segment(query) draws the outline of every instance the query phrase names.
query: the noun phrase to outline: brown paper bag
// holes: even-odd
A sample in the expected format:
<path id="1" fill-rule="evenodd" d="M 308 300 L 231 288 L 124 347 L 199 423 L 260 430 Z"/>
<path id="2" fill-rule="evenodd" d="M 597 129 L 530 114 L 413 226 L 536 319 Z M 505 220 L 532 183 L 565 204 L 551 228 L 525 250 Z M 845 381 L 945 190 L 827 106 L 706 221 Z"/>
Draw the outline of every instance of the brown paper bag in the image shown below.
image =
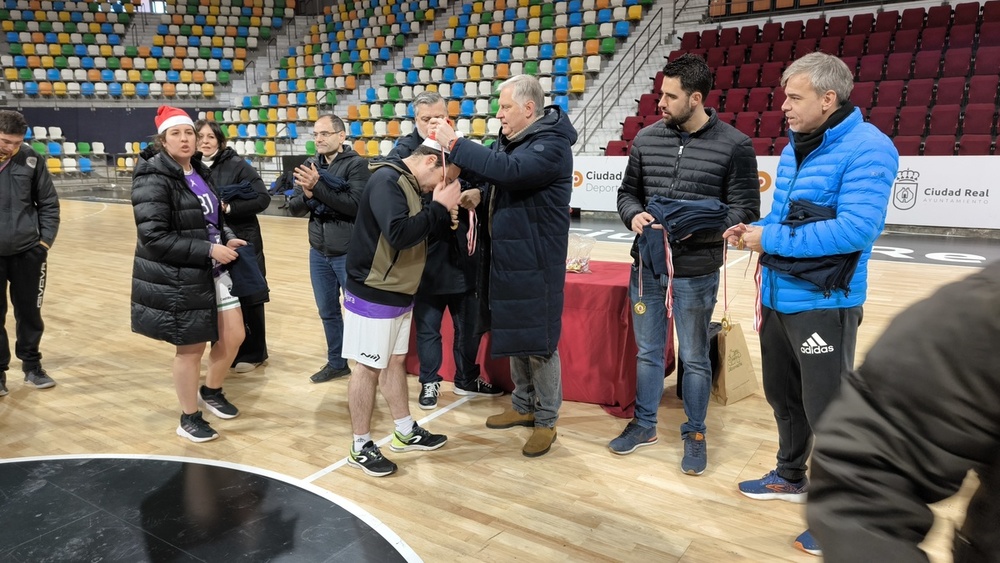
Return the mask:
<path id="1" fill-rule="evenodd" d="M 733 403 L 754 394 L 758 388 L 757 380 L 743 331 L 739 323 L 723 323 L 724 328 L 718 336 L 719 366 L 717 377 L 713 381 L 711 396 L 718 404 L 725 405 Z"/>

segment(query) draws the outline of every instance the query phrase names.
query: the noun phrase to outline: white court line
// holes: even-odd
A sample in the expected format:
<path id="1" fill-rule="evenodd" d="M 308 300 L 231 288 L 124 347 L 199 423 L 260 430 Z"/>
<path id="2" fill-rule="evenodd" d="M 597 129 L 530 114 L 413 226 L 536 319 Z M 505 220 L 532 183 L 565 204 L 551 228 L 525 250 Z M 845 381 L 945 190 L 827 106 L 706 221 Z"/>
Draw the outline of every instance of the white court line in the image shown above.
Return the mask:
<path id="1" fill-rule="evenodd" d="M 416 423 L 422 425 L 469 401 L 473 396 L 467 395 L 421 419 Z M 306 482 L 311 483 L 317 479 L 334 471 L 346 465 L 348 461 L 348 456 L 333 464 L 303 479 Z M 392 433 L 384 438 L 376 442 L 376 445 L 381 447 L 389 442 L 392 437 Z"/>
<path id="2" fill-rule="evenodd" d="M 385 524 L 353 501 L 311 483 L 307 483 L 290 476 L 277 472 L 248 465 L 209 459 L 176 456 L 122 454 L 75 454 L 73 455 L 39 456 L 8 459 L 0 459 L 0 464 L 36 461 L 85 459 L 124 459 L 169 461 L 183 463 L 209 465 L 236 470 L 258 475 L 287 483 L 324 498 L 350 513 L 369 526 L 387 542 L 409 563 L 422 563 L 422 559 L 416 553 L 403 539 Z"/>

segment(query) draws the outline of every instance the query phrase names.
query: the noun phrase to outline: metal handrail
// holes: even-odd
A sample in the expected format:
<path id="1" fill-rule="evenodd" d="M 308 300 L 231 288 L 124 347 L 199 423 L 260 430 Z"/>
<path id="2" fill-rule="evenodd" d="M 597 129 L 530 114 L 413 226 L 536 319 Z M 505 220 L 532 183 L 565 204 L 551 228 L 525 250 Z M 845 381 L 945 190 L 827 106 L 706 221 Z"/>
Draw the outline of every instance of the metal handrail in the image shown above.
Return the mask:
<path id="1" fill-rule="evenodd" d="M 623 93 L 634 81 L 639 70 L 648 60 L 662 40 L 663 22 L 663 8 L 659 8 L 648 20 L 652 22 L 641 32 L 631 47 L 624 53 L 618 66 L 611 70 L 605 72 L 605 79 L 582 109 L 573 111 L 577 117 L 573 121 L 574 126 L 581 135 L 582 141 L 576 144 L 576 155 L 586 150 L 587 143 L 611 111 L 618 103 Z"/>

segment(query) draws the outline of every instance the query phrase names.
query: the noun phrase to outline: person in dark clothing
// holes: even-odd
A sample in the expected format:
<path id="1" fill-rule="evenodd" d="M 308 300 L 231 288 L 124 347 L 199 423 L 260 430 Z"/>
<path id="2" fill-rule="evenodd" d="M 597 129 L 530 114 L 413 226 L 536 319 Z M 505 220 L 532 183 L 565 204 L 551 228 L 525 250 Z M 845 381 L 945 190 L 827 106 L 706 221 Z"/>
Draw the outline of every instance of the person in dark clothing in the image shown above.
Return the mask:
<path id="1" fill-rule="evenodd" d="M 487 200 L 487 226 L 480 234 L 483 242 L 479 297 L 488 308 L 482 312 L 482 328 L 491 331 L 491 355 L 509 357 L 513 382 L 512 408 L 486 419 L 489 428 L 533 427 L 532 434 L 521 451 L 528 458 L 547 454 L 556 438 L 556 425 L 562 399 L 561 366 L 557 347 L 561 333 L 573 168 L 572 146 L 578 138 L 568 116 L 557 106 L 544 107 L 544 93 L 536 77 L 520 74 L 500 84 L 498 118 L 501 122 L 501 134 L 491 149 L 467 139 L 459 139 L 447 120 L 434 120 L 431 131 L 439 142 L 451 148 L 451 160 L 464 170 L 470 170 L 492 185 Z"/>
<path id="2" fill-rule="evenodd" d="M 442 363 L 441 322 L 446 308 L 450 311 L 454 330 L 453 347 L 455 361 L 454 392 L 459 395 L 497 396 L 504 392 L 481 378 L 477 357 L 482 334 L 476 327 L 479 306 L 475 291 L 475 278 L 480 254 L 478 244 L 469 247 L 470 228 L 473 235 L 479 228 L 478 221 L 470 224 L 470 216 L 476 217 L 467 211 L 457 210 L 457 228 L 434 234 L 428 239 L 427 264 L 415 299 L 413 315 L 416 326 L 416 343 L 420 366 L 419 381 L 422 388 L 417 402 L 422 409 L 436 408 L 442 378 L 438 372 Z M 444 99 L 435 92 L 426 91 L 417 95 L 412 102 L 415 128 L 413 132 L 399 139 L 387 158 L 406 158 L 426 140 L 431 119 L 447 119 L 447 107 Z M 482 199 L 481 190 L 462 180 L 461 207 L 474 212 Z M 424 204 L 430 204 L 430 194 L 423 194 Z"/>
<path id="3" fill-rule="evenodd" d="M 42 367 L 39 348 L 44 328 L 41 310 L 45 287 L 48 252 L 54 242 L 60 222 L 59 200 L 43 156 L 35 152 L 24 140 L 28 125 L 21 113 L 9 110 L 0 110 L 0 207 L 4 212 L 0 217 L 0 397 L 7 395 L 6 376 L 11 358 L 9 339 L 5 326 L 7 310 L 7 285 L 10 285 L 10 301 L 14 311 L 16 330 L 15 355 L 21 360 L 25 385 L 40 389 L 51 388 L 57 384 Z"/>
<path id="4" fill-rule="evenodd" d="M 224 395 L 222 388 L 226 375 L 244 337 L 244 328 L 239 299 L 231 295 L 232 280 L 225 266 L 238 258 L 235 248 L 247 244 L 229 229 L 208 169 L 200 160 L 194 123 L 184 110 L 162 105 L 156 115 L 157 134 L 152 145 L 142 152 L 133 174 L 131 199 L 137 230 L 137 240 L 133 268 L 131 299 L 131 327 L 133 332 L 177 346 L 172 368 L 174 383 L 182 411 L 177 434 L 196 443 L 216 439 L 219 435 L 203 417 L 198 407 L 203 406 L 221 419 L 238 417 L 239 411 Z M 207 342 L 212 342 L 205 385 L 199 386 L 201 362 Z"/>
<path id="5" fill-rule="evenodd" d="M 226 217 L 226 222 L 239 238 L 246 241 L 254 247 L 260 272 L 266 276 L 263 242 L 257 214 L 267 209 L 272 199 L 257 171 L 230 147 L 220 126 L 213 121 L 199 120 L 194 123 L 198 136 L 198 147 L 202 155 L 202 162 L 210 169 L 213 182 L 220 194 L 222 210 Z M 238 373 L 248 372 L 263 364 L 268 358 L 265 327 L 264 304 L 267 300 L 267 293 L 240 298 L 246 336 L 233 362 L 234 371 Z M 227 200 L 227 191 L 238 195 Z"/>
<path id="6" fill-rule="evenodd" d="M 710 325 L 715 306 L 725 245 L 721 235 L 728 226 L 759 218 L 760 197 L 756 158 L 749 137 L 718 119 L 715 109 L 702 105 L 712 86 L 712 72 L 701 58 L 688 54 L 664 66 L 663 92 L 659 104 L 663 119 L 639 132 L 633 144 L 617 201 L 620 218 L 636 235 L 631 254 L 634 260 L 630 278 L 630 297 L 633 304 L 633 327 L 638 347 L 636 409 L 635 417 L 608 446 L 614 454 L 627 455 L 640 447 L 657 443 L 657 412 L 664 388 L 665 352 L 671 313 L 678 341 L 678 352 L 685 368 L 682 386 L 683 405 L 687 419 L 680 428 L 684 451 L 680 470 L 689 475 L 701 475 L 707 467 L 706 418 L 712 383 L 710 348 Z M 726 220 L 677 238 L 667 225 L 654 223 L 653 204 L 661 197 L 670 201 L 713 200 Z M 653 237 L 662 249 L 665 229 L 671 266 L 640 259 L 639 239 Z"/>
<path id="7" fill-rule="evenodd" d="M 996 366 L 996 343 L 1000 338 L 1000 261 L 943 288 L 898 315 L 866 355 L 864 364 L 846 377 L 817 425 L 807 512 L 810 527 L 822 547 L 827 562 L 881 561 L 886 563 L 929 561 L 919 546 L 936 520 L 928 505 L 956 494 L 970 469 L 978 475 L 980 485 L 967 507 L 964 523 L 954 536 L 954 563 L 983 563 L 1000 561 L 1000 537 L 995 530 L 1000 517 L 1000 372 Z"/>
<path id="8" fill-rule="evenodd" d="M 317 155 L 308 159 L 294 170 L 296 189 L 289 201 L 289 210 L 293 216 L 309 216 L 310 273 L 314 294 L 326 337 L 327 349 L 327 360 L 324 366 L 309 379 L 314 383 L 320 383 L 348 375 L 351 371 L 342 353 L 344 327 L 340 301 L 342 289 L 346 283 L 346 257 L 360 199 L 370 175 L 368 161 L 345 143 L 347 133 L 343 121 L 335 115 L 324 115 L 315 121 L 314 132 Z"/>
<path id="9" fill-rule="evenodd" d="M 344 356 L 356 360 L 355 373 L 349 381 L 348 392 L 353 438 L 348 463 L 373 476 L 380 477 L 396 472 L 396 465 L 384 457 L 372 440 L 370 430 L 376 391 L 380 387 L 395 423 L 395 431 L 389 448 L 396 452 L 437 450 L 447 442 L 447 436 L 432 434 L 415 423 L 409 411 L 405 358 L 408 346 L 414 294 L 419 286 L 426 260 L 426 239 L 434 231 L 449 230 L 451 221 L 450 211 L 457 208 L 460 195 L 457 167 L 446 164 L 446 153 L 439 144 L 429 139 L 404 160 L 390 159 L 372 163 L 374 172 L 360 201 L 356 224 L 347 257 L 347 281 L 344 301 L 345 311 Z M 419 194 L 432 192 L 432 201 L 424 206 Z"/>
<path id="10" fill-rule="evenodd" d="M 782 106 L 792 138 L 780 156 L 775 181 L 774 201 L 769 214 L 757 223 L 735 225 L 723 235 L 735 246 L 794 259 L 861 253 L 847 290 L 830 291 L 766 265 L 761 269 L 759 329 L 764 393 L 774 412 L 779 438 L 776 468 L 760 478 L 739 483 L 739 492 L 752 499 L 804 503 L 808 494 L 807 463 L 812 443 L 812 430 L 853 365 L 858 329 L 862 320 L 867 287 L 867 264 L 875 241 L 884 227 L 889 197 L 898 166 L 898 154 L 890 139 L 862 118 L 861 112 L 848 101 L 853 87 L 853 72 L 836 56 L 816 52 L 794 61 L 784 72 L 781 83 L 787 97 Z M 832 218 L 795 225 L 788 223 L 793 201 L 802 201 L 836 210 Z M 793 542 L 797 548 L 818 556 L 822 552 L 808 529 Z"/>

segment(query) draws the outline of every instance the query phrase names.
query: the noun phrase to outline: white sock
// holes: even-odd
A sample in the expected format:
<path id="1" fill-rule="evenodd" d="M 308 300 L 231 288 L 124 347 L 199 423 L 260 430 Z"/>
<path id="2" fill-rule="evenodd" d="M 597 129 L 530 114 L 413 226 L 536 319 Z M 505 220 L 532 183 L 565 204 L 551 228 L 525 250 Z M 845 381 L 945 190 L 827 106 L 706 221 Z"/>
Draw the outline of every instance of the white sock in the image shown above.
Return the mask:
<path id="1" fill-rule="evenodd" d="M 405 436 L 409 435 L 412 431 L 414 426 L 414 422 L 411 416 L 407 416 L 400 419 L 394 420 L 396 431 Z"/>
<path id="2" fill-rule="evenodd" d="M 352 447 L 352 451 L 359 452 L 371 439 L 370 433 L 367 433 L 363 435 L 353 435 L 354 437 Z"/>

